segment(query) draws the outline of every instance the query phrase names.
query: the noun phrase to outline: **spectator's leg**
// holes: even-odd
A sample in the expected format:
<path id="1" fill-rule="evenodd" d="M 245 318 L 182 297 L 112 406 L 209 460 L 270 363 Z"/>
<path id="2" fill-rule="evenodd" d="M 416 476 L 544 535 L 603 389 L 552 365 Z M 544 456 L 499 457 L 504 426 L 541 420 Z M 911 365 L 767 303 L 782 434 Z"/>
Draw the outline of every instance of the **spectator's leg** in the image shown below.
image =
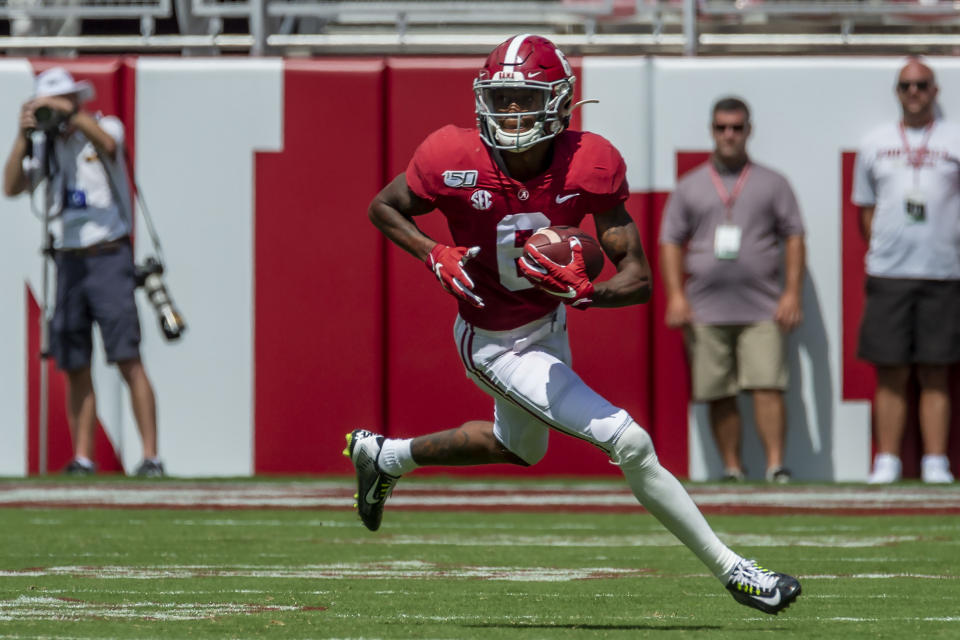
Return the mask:
<path id="1" fill-rule="evenodd" d="M 144 459 L 157 458 L 156 402 L 153 389 L 141 360 L 137 358 L 118 362 L 117 365 L 129 388 L 133 412 L 141 435 Z"/>
<path id="2" fill-rule="evenodd" d="M 736 395 L 709 401 L 709 411 L 711 426 L 717 448 L 726 471 L 742 470 L 740 455 L 741 431 L 741 419 L 737 405 Z"/>
<path id="3" fill-rule="evenodd" d="M 785 405 L 783 394 L 779 389 L 757 389 L 752 392 L 753 396 L 755 417 L 757 431 L 765 450 L 768 470 L 783 466 L 786 425 Z"/>
<path id="4" fill-rule="evenodd" d="M 29 16 L 16 10 L 22 10 L 36 4 L 33 0 L 9 0 L 8 4 L 8 8 L 11 12 L 10 19 L 10 35 L 14 37 L 24 37 L 37 35 L 35 31 L 36 26 L 34 20 Z"/>
<path id="5" fill-rule="evenodd" d="M 877 384 L 874 402 L 874 420 L 878 453 L 889 454 L 899 457 L 906 417 L 906 391 L 910 370 L 909 365 L 877 365 Z"/>
<path id="6" fill-rule="evenodd" d="M 67 370 L 67 417 L 73 443 L 74 456 L 85 458 L 89 460 L 93 460 L 94 434 L 96 419 L 96 401 L 90 367 Z"/>
<path id="7" fill-rule="evenodd" d="M 930 455 L 946 455 L 949 435 L 950 415 L 950 402 L 948 384 L 948 367 L 941 365 L 918 365 L 917 370 L 920 387 L 919 418 L 924 449 L 924 453 Z"/>

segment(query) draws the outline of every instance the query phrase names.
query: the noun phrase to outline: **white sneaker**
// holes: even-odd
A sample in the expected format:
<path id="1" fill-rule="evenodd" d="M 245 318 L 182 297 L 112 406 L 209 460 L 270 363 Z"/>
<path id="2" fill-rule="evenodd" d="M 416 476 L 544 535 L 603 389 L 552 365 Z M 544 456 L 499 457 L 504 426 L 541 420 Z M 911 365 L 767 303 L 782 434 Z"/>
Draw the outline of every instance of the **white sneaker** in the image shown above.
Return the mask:
<path id="1" fill-rule="evenodd" d="M 889 484 L 899 481 L 901 476 L 901 461 L 897 455 L 880 453 L 875 456 L 873 470 L 868 479 L 868 484 Z"/>
<path id="2" fill-rule="evenodd" d="M 922 479 L 924 483 L 947 484 L 954 482 L 954 477 L 950 470 L 950 464 L 948 458 L 942 455 L 924 455 L 921 462 Z"/>

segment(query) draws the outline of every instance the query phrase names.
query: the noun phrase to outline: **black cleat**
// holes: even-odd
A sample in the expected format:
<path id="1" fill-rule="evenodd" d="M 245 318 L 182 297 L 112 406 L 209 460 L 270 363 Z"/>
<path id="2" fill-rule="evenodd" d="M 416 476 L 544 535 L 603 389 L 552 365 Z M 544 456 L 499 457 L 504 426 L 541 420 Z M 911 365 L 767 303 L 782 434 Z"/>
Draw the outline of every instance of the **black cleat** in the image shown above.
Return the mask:
<path id="1" fill-rule="evenodd" d="M 347 446 L 342 453 L 350 458 L 355 468 L 358 490 L 355 496 L 357 509 L 364 525 L 371 531 L 377 531 L 381 524 L 384 506 L 399 478 L 383 473 L 377 464 L 384 436 L 362 429 L 357 429 L 346 435 Z"/>
<path id="2" fill-rule="evenodd" d="M 789 575 L 770 571 L 761 567 L 753 560 L 743 559 L 736 567 L 726 587 L 739 603 L 755 608 L 765 613 L 775 615 L 790 605 L 801 593 L 801 585 L 797 579 Z"/>

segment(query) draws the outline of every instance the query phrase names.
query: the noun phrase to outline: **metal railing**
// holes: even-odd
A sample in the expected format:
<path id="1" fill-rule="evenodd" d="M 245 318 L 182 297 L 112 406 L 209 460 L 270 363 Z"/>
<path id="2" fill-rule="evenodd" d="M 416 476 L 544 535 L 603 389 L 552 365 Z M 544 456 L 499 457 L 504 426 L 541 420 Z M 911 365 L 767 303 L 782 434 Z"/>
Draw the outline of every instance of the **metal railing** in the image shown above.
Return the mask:
<path id="1" fill-rule="evenodd" d="M 76 50 L 143 51 L 199 49 L 208 52 L 233 51 L 253 54 L 311 54 L 482 53 L 511 34 L 527 30 L 547 35 L 573 53 L 667 54 L 897 52 L 952 52 L 960 46 L 960 2 L 935 0 L 792 1 L 788 0 L 442 0 L 378 1 L 286 0 L 0 0 L 0 18 L 10 22 L 68 20 L 106 22 L 139 18 L 139 33 L 111 32 L 107 35 L 16 33 L 0 39 L 0 48 L 12 52 L 27 48 L 68 48 Z M 175 18 L 179 33 L 158 36 L 155 21 Z"/>

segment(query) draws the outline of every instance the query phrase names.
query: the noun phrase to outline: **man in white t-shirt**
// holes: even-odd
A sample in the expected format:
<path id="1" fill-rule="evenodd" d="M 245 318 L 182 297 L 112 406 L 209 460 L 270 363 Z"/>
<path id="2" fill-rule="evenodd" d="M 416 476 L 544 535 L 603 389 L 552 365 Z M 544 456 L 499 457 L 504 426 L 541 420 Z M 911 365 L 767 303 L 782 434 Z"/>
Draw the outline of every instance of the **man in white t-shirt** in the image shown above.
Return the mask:
<path id="1" fill-rule="evenodd" d="M 900 448 L 906 420 L 906 392 L 911 371 L 914 367 L 920 387 L 919 414 L 924 453 L 921 468 L 924 482 L 948 483 L 953 481 L 947 450 L 950 423 L 949 366 L 960 361 L 960 127 L 936 117 L 937 88 L 933 70 L 920 59 L 911 59 L 900 71 L 895 89 L 902 108 L 902 120 L 877 127 L 863 141 L 857 157 L 852 199 L 860 208 L 862 229 L 869 242 L 866 264 L 866 304 L 859 337 L 859 356 L 875 365 L 878 374 L 874 408 L 877 451 L 869 483 L 896 482 L 901 476 Z"/>
<path id="2" fill-rule="evenodd" d="M 76 82 L 67 70 L 56 66 L 37 75 L 34 96 L 22 106 L 19 122 L 20 131 L 4 167 L 4 194 L 10 197 L 43 187 L 57 275 L 56 307 L 50 326 L 50 352 L 67 378 L 67 413 L 75 455 L 64 471 L 75 476 L 94 473 L 92 458 L 96 417 L 96 404 L 90 366 L 92 351 L 92 323 L 98 324 L 109 363 L 116 363 L 130 391 L 133 411 L 141 434 L 144 459 L 135 474 L 150 477 L 163 476 L 163 466 L 158 459 L 155 396 L 139 355 L 140 329 L 134 296 L 135 274 L 130 238 L 131 212 L 127 175 L 123 159 L 124 128 L 117 117 L 99 117 L 82 109 L 82 104 L 93 97 L 93 88 L 87 81 Z"/>

